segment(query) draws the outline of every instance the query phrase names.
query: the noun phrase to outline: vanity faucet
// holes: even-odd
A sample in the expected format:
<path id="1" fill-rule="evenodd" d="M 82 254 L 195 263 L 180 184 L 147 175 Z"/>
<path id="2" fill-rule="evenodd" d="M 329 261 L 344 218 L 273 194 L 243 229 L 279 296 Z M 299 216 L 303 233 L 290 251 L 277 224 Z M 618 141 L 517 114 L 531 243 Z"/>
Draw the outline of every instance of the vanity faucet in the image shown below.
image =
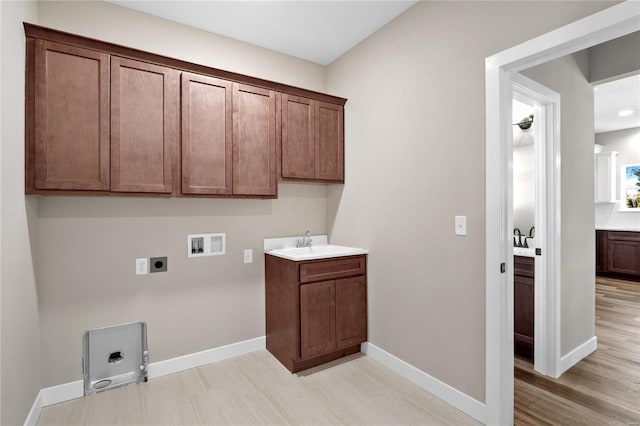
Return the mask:
<path id="1" fill-rule="evenodd" d="M 307 230 L 304 235 L 302 239 L 297 240 L 296 247 L 300 248 L 301 247 L 311 247 L 312 245 L 312 240 L 310 232 Z"/>

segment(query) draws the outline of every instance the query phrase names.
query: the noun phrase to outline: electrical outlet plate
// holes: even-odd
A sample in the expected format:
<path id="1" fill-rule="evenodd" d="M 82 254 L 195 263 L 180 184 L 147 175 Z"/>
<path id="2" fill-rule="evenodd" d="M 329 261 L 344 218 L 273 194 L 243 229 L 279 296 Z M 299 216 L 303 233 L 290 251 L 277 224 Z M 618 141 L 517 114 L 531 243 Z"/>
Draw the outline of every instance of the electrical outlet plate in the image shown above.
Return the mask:
<path id="1" fill-rule="evenodd" d="M 150 273 L 162 272 L 166 272 L 167 270 L 167 257 L 153 257 L 151 258 L 150 259 Z"/>
<path id="2" fill-rule="evenodd" d="M 146 258 L 136 258 L 136 275 L 143 275 L 148 273 L 148 259 Z"/>

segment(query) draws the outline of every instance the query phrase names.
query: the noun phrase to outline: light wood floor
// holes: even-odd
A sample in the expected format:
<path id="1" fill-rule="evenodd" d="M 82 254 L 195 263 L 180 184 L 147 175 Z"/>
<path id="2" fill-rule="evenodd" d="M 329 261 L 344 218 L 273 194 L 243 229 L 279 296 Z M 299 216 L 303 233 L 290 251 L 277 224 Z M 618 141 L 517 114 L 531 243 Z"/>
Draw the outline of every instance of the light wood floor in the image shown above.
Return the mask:
<path id="1" fill-rule="evenodd" d="M 337 425 L 456 425 L 479 424 L 474 420 L 371 359 L 359 354 L 295 375 L 290 373 L 266 351 L 262 351 L 152 380 L 145 384 L 134 384 L 45 408 L 37 425 L 202 425 L 223 424 L 244 425 L 267 424 L 281 425 L 294 424 Z"/>
<path id="2" fill-rule="evenodd" d="M 365 356 L 355 355 L 297 375 L 292 375 L 265 350 L 248 355 L 153 380 L 145 384 L 128 386 L 45 408 L 40 416 L 39 425 L 103 425 L 126 424 L 136 425 L 269 424 L 319 424 L 452 425 L 477 424 L 474 420 Z M 527 361 L 516 358 L 515 381 L 515 425 L 640 425 L 640 283 L 598 278 L 596 286 L 596 334 L 598 338 L 598 350 L 556 379 L 539 375 Z"/>
<path id="3" fill-rule="evenodd" d="M 516 358 L 515 379 L 515 425 L 640 425 L 640 283 L 598 277 L 596 281 L 596 335 L 598 339 L 598 349 L 566 372 L 557 380 L 539 374 L 533 370 L 533 365 L 524 359 Z"/>

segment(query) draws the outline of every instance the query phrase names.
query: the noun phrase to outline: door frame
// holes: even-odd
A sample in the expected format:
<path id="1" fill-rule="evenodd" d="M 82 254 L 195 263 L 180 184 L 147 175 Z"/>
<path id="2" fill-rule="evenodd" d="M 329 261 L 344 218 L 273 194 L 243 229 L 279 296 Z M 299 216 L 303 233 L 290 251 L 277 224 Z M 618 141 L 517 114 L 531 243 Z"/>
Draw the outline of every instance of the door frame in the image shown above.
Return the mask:
<path id="1" fill-rule="evenodd" d="M 512 206 L 512 183 L 508 181 L 512 167 L 511 126 L 511 105 L 513 97 L 512 73 L 520 71 L 640 30 L 640 2 L 628 0 L 496 54 L 485 59 L 485 72 L 486 156 L 485 160 L 486 182 L 486 319 L 485 424 L 509 425 L 513 423 L 513 364 L 513 287 L 508 286 L 508 274 L 501 272 L 501 265 L 509 265 L 512 271 L 513 259 L 512 241 L 509 219 Z"/>
<path id="2" fill-rule="evenodd" d="M 534 107 L 535 197 L 535 248 L 540 250 L 535 259 L 534 304 L 534 369 L 543 374 L 557 378 L 559 374 L 558 367 L 560 363 L 560 340 L 561 268 L 560 249 L 561 245 L 560 232 L 561 221 L 560 196 L 561 191 L 560 180 L 561 175 L 560 124 L 561 99 L 560 94 L 518 73 L 511 73 L 513 98 Z M 514 284 L 513 268 L 507 268 L 507 287 L 512 288 Z M 509 170 L 509 182 L 513 181 L 512 169 Z M 509 223 L 509 229 L 513 229 L 513 223 Z"/>

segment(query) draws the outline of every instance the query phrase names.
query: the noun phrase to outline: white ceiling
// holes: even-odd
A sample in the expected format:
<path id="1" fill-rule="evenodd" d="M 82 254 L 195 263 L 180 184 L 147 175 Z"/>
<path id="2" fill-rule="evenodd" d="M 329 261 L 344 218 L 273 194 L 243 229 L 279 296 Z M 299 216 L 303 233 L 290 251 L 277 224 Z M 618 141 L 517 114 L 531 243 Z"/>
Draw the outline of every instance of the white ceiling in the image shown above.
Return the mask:
<path id="1" fill-rule="evenodd" d="M 595 125 L 595 133 L 599 133 L 636 127 L 640 127 L 640 74 L 636 75 L 602 84 L 594 87 Z M 633 110 L 631 115 L 624 117 L 619 116 L 619 112 L 623 110 Z"/>
<path id="2" fill-rule="evenodd" d="M 138 1 L 106 0 L 112 3 L 266 48 L 324 65 L 329 64 L 417 2 L 415 1 L 210 1 Z"/>

